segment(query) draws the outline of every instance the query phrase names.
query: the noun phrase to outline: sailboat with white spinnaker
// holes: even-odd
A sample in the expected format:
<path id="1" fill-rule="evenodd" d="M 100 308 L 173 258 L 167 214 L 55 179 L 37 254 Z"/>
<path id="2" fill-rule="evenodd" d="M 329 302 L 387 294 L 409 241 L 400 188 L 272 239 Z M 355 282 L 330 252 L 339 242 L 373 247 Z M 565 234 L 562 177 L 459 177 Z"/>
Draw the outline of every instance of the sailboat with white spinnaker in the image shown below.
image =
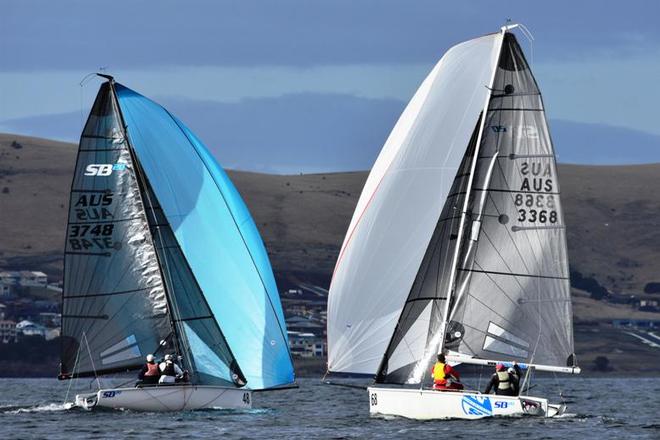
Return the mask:
<path id="1" fill-rule="evenodd" d="M 477 391 L 451 392 L 430 390 L 430 371 L 438 353 L 445 353 L 449 362 L 480 365 L 517 364 L 528 372 L 522 387 L 528 384 L 531 370 L 579 374 L 574 349 L 567 249 L 556 162 L 541 95 L 528 63 L 512 31 L 520 26 L 511 24 L 494 33 L 456 45 L 446 53 L 423 82 L 394 127 L 369 175 L 344 241 L 330 287 L 328 310 L 328 370 L 332 373 L 365 374 L 375 376 L 375 384 L 368 389 L 371 414 L 399 415 L 415 419 L 462 418 L 530 414 L 548 417 L 562 413 L 565 406 L 548 404 L 547 399 L 530 396 L 488 396 Z"/>

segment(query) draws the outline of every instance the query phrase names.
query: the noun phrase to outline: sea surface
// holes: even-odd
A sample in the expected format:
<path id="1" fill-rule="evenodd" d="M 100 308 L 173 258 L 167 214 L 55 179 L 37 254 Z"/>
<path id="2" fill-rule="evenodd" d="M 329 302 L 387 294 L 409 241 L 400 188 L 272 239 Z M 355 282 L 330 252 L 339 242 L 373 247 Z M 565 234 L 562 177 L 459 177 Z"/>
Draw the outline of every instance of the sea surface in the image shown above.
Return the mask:
<path id="1" fill-rule="evenodd" d="M 220 438 L 233 439 L 312 438 L 345 439 L 388 438 L 417 439 L 585 439 L 600 440 L 608 438 L 625 439 L 660 439 L 660 378 L 600 378 L 560 377 L 539 380 L 529 394 L 547 397 L 553 402 L 560 401 L 559 388 L 568 404 L 567 414 L 560 418 L 546 419 L 527 417 L 499 419 L 431 421 L 421 422 L 398 418 L 384 419 L 369 416 L 367 392 L 359 389 L 325 385 L 318 379 L 299 379 L 299 389 L 253 394 L 254 409 L 241 411 L 219 409 L 180 413 L 145 413 L 129 411 L 68 409 L 63 403 L 69 383 L 48 379 L 0 379 L 0 439 L 50 438 L 55 439 L 88 438 L 100 439 L 109 438 Z M 479 378 L 468 378 L 465 382 L 474 387 L 478 386 Z M 89 387 L 89 382 L 78 381 L 76 388 Z M 349 381 L 355 385 L 368 384 L 363 381 Z"/>

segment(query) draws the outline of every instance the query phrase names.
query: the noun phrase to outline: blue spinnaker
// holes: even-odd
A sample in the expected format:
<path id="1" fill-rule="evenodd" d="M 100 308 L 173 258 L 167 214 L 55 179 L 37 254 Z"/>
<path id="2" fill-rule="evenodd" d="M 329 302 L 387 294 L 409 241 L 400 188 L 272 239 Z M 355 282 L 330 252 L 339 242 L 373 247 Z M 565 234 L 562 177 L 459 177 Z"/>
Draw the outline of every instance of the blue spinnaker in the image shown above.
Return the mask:
<path id="1" fill-rule="evenodd" d="M 275 281 L 266 251 L 255 224 L 238 192 L 220 166 L 199 139 L 182 123 L 161 106 L 124 86 L 116 83 L 116 90 L 130 141 L 186 259 L 247 381 L 247 388 L 262 389 L 294 382 L 294 374 L 288 347 L 284 317 Z M 192 349 L 194 355 L 199 344 L 193 344 Z M 197 356 L 207 356 L 198 349 Z"/>

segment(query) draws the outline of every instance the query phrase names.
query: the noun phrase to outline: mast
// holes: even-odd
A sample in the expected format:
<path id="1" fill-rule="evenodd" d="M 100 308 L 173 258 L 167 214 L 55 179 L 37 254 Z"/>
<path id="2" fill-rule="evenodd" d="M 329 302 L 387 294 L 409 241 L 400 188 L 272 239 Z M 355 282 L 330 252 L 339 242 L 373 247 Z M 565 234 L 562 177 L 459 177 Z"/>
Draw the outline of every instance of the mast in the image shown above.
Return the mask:
<path id="1" fill-rule="evenodd" d="M 104 74 L 97 73 L 97 75 L 107 79 L 110 86 L 112 98 L 117 108 L 124 139 L 128 147 L 129 154 L 134 165 L 134 170 L 137 180 L 139 188 L 139 199 L 146 217 L 146 205 L 144 201 L 145 187 L 145 181 L 142 170 L 128 135 L 127 126 L 124 119 L 123 113 L 116 94 L 114 77 Z M 169 321 L 172 329 L 172 340 L 178 357 L 187 352 L 182 349 L 180 337 L 184 334 L 181 331 L 177 332 L 177 326 L 171 305 L 172 298 L 168 284 L 165 280 L 162 263 L 158 252 L 155 253 L 158 265 L 160 276 L 163 281 L 163 287 L 166 295 Z M 149 228 L 149 237 L 151 242 L 154 243 L 154 239 Z M 185 362 L 189 363 L 188 358 Z M 162 344 L 167 341 L 161 341 Z"/>
<path id="2" fill-rule="evenodd" d="M 488 86 L 489 92 L 483 106 L 481 120 L 479 130 L 467 185 L 467 193 L 462 208 L 455 248 L 453 253 L 451 269 L 449 276 L 450 279 L 442 315 L 441 332 L 440 343 L 438 353 L 442 353 L 444 349 L 445 343 L 447 326 L 449 321 L 449 312 L 452 301 L 451 301 L 455 285 L 457 272 L 458 258 L 464 233 L 468 208 L 474 180 L 474 176 L 478 159 L 488 109 L 491 97 L 497 69 L 498 68 L 494 68 Z M 502 28 L 500 32 L 499 41 L 498 60 L 497 65 L 501 56 L 502 45 L 506 29 Z"/>

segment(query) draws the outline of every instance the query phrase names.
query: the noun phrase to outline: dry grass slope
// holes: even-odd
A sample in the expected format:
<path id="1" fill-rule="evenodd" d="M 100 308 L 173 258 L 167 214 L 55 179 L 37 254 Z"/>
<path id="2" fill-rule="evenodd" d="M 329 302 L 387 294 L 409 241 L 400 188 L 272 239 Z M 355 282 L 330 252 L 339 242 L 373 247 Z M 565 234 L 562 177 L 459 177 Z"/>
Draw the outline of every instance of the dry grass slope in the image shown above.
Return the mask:
<path id="1" fill-rule="evenodd" d="M 560 170 L 572 268 L 587 276 L 593 276 L 603 285 L 616 291 L 640 292 L 647 282 L 660 281 L 660 191 L 655 190 L 660 182 L 660 164 L 608 167 L 561 165 Z M 237 171 L 228 171 L 230 176 L 246 201 L 265 240 L 275 271 L 282 277 L 296 275 L 321 282 L 329 280 L 344 235 L 367 174 L 363 172 L 281 176 Z M 75 145 L 9 134 L 0 134 L 0 267 L 24 265 L 43 268 L 56 277 L 61 273 L 61 253 L 71 175 L 75 160 Z M 23 146 L 19 150 L 11 146 L 14 140 Z"/>

